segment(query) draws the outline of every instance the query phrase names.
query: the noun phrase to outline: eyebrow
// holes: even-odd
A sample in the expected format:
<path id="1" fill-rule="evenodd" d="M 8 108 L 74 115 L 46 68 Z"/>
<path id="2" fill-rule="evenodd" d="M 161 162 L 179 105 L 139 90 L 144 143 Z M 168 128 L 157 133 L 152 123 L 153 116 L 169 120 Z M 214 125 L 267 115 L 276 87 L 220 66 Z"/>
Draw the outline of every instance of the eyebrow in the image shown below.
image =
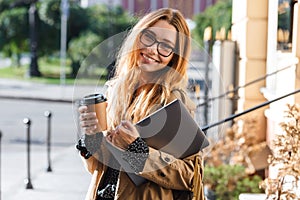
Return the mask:
<path id="1" fill-rule="evenodd" d="M 165 38 L 163 39 L 162 40 L 170 44 L 175 47 L 175 44 L 169 40 Z M 149 29 L 145 29 L 155 36 L 157 36 L 155 32 L 154 32 Z"/>

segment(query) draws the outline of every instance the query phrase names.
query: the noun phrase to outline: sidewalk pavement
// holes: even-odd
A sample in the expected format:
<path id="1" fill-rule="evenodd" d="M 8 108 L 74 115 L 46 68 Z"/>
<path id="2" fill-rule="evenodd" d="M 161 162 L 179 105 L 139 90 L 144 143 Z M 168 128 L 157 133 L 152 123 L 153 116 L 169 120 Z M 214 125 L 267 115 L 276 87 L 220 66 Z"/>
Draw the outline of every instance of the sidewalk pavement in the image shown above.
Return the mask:
<path id="1" fill-rule="evenodd" d="M 0 199 L 9 200 L 82 200 L 86 194 L 91 177 L 84 168 L 74 144 L 74 145 L 65 147 L 58 150 L 53 154 L 53 164 L 54 168 L 52 172 L 47 172 L 44 168 L 42 169 L 41 164 L 33 171 L 31 180 L 32 180 L 33 189 L 25 189 L 25 185 L 23 181 L 26 174 L 26 170 L 25 166 L 13 166 L 11 170 L 0 176 L 3 181 L 5 176 L 13 174 L 16 180 L 10 180 L 6 182 L 2 182 L 2 187 L 0 184 Z M 0 79 L 0 99 L 28 99 L 42 101 L 53 101 L 71 103 L 73 102 L 74 90 L 74 86 L 64 85 L 65 86 L 41 84 L 9 79 Z M 26 163 L 21 160 L 25 160 L 25 155 L 16 155 L 13 153 L 6 149 L 4 144 L 2 146 L 4 162 L 19 163 Z M 35 155 L 42 159 L 34 159 L 34 162 L 41 162 L 45 156 L 45 154 L 35 150 Z M 84 86 L 81 88 L 75 88 L 82 90 L 82 92 L 92 91 L 95 87 Z M 17 171 L 18 167 L 20 168 L 21 172 Z M 38 165 L 34 163 L 36 167 Z M 7 160 L 8 158 L 12 161 Z"/>
<path id="2" fill-rule="evenodd" d="M 96 92 L 100 92 L 104 93 L 104 87 L 97 85 L 80 85 L 76 84 L 72 85 L 64 85 L 46 84 L 29 82 L 11 79 L 6 79 L 0 78 L 0 98 L 19 98 L 46 101 L 66 102 L 69 103 L 73 102 L 84 95 L 90 94 Z"/>
<path id="3" fill-rule="evenodd" d="M 87 172 L 84 168 L 81 160 L 73 145 L 72 147 L 65 148 L 62 152 L 56 154 L 52 161 L 52 172 L 47 172 L 45 167 L 41 168 L 31 171 L 34 171 L 31 176 L 31 182 L 34 189 L 26 189 L 26 184 L 22 181 L 26 176 L 24 173 L 16 179 L 16 183 L 10 186 L 7 190 L 3 191 L 2 196 L 3 200 L 71 200 L 83 200 L 87 191 L 91 176 Z M 3 184 L 5 188 L 5 181 Z"/>
<path id="4" fill-rule="evenodd" d="M 0 97 L 3 98 L 21 98 L 28 99 L 45 100 L 62 101 L 71 102 L 73 98 L 73 85 L 67 85 L 63 86 L 59 85 L 45 84 L 29 82 L 10 79 L 0 79 Z"/>

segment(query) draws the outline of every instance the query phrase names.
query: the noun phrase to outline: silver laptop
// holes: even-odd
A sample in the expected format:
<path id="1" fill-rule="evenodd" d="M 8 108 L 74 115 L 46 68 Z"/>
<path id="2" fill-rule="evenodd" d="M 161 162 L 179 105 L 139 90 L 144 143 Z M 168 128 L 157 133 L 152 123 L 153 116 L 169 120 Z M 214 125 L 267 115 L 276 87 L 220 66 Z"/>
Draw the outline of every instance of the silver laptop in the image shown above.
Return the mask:
<path id="1" fill-rule="evenodd" d="M 149 146 L 156 149 L 172 155 L 177 158 L 185 158 L 198 152 L 209 145 L 209 141 L 198 125 L 194 120 L 182 102 L 176 99 L 147 117 L 135 124 L 140 134 L 140 137 L 144 139 Z M 137 186 L 147 181 L 143 177 L 136 175 L 127 162 L 122 159 L 122 155 L 124 151 L 113 145 L 109 142 L 107 142 L 107 147 L 114 156 L 131 179 Z"/>
<path id="2" fill-rule="evenodd" d="M 209 145 L 209 142 L 207 138 L 196 122 L 194 120 L 188 111 L 185 106 L 181 101 L 177 99 L 173 101 L 142 120 L 135 125 L 139 132 L 141 137 L 145 140 L 148 145 L 156 149 L 170 154 L 177 158 L 184 158 L 194 154 L 198 152 Z M 140 176 L 139 176 L 132 172 L 128 171 L 131 168 L 125 163 L 121 166 L 123 166 L 131 180 L 138 186 L 146 182 L 147 180 Z"/>
<path id="3" fill-rule="evenodd" d="M 196 153 L 209 145 L 207 138 L 190 114 L 183 103 L 180 100 L 176 99 L 147 117 L 142 120 L 135 125 L 139 132 L 141 137 L 145 140 L 148 145 L 158 150 L 160 150 L 170 154 L 177 158 L 184 158 L 191 155 Z"/>

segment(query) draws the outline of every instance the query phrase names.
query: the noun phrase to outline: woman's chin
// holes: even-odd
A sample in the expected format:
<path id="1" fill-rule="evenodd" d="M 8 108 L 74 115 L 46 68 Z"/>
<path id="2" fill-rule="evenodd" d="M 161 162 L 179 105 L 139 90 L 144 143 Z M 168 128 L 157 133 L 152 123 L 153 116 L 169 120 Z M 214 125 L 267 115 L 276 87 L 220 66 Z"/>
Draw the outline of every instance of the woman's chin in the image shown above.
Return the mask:
<path id="1" fill-rule="evenodd" d="M 142 72 L 148 72 L 148 73 L 156 71 L 154 68 L 148 65 L 143 65 L 143 64 L 138 67 L 140 68 Z"/>
<path id="2" fill-rule="evenodd" d="M 142 64 L 138 67 L 140 68 L 142 72 L 152 73 L 154 72 L 158 72 L 165 68 L 164 66 L 160 66 L 156 64 L 150 65 Z"/>

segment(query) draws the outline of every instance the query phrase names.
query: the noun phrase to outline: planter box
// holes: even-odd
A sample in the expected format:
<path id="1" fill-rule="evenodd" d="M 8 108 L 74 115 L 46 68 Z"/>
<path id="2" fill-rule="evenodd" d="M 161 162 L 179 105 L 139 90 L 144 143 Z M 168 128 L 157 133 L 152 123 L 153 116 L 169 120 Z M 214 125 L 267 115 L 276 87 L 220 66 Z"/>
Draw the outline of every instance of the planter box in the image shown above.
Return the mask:
<path id="1" fill-rule="evenodd" d="M 250 194 L 246 193 L 241 194 L 239 196 L 239 200 L 265 200 L 267 195 L 265 194 L 258 194 L 248 193 Z"/>

